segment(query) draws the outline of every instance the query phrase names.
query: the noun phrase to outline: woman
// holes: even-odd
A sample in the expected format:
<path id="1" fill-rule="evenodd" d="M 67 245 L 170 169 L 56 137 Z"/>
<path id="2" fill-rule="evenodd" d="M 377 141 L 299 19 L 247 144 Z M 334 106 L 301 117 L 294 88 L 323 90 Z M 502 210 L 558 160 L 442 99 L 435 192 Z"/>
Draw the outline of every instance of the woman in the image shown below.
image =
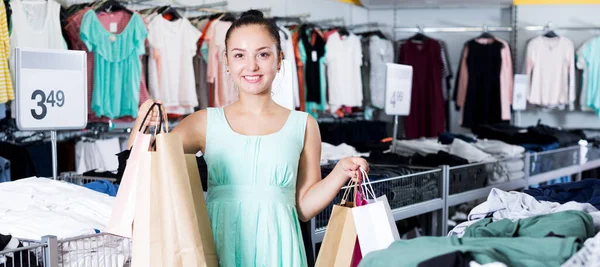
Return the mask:
<path id="1" fill-rule="evenodd" d="M 349 179 L 359 180 L 359 167 L 368 171 L 368 163 L 362 158 L 343 158 L 325 179 L 321 179 L 320 166 L 321 140 L 318 125 L 315 119 L 303 112 L 291 111 L 275 103 L 272 98 L 272 84 L 277 72 L 281 69 L 283 55 L 277 26 L 263 17 L 260 11 L 251 10 L 242 14 L 241 18 L 234 22 L 226 34 L 226 56 L 227 72 L 238 90 L 239 100 L 224 108 L 211 108 L 199 111 L 183 119 L 172 132 L 180 135 L 186 153 L 196 153 L 201 150 L 206 160 L 209 174 L 207 204 L 220 266 L 306 266 L 306 258 L 298 219 L 307 222 L 327 206 Z M 140 129 L 139 125 L 153 102 L 148 100 L 140 109 L 135 129 Z M 158 113 L 155 109 L 152 114 L 149 126 L 156 122 Z M 128 144 L 134 143 L 131 137 Z"/>

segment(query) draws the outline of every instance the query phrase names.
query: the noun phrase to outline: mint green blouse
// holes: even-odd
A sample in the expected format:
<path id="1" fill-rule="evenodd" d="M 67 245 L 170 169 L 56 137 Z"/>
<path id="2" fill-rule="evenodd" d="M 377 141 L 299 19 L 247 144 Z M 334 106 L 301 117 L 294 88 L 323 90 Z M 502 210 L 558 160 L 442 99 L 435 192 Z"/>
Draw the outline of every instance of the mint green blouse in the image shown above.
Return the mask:
<path id="1" fill-rule="evenodd" d="M 105 116 L 109 118 L 116 118 L 126 116 L 136 117 L 139 103 L 139 95 L 142 70 L 140 58 L 145 52 L 144 42 L 148 33 L 144 21 L 140 15 L 134 13 L 121 33 L 111 33 L 103 26 L 93 9 L 84 14 L 80 31 L 80 36 L 90 52 L 94 52 L 94 84 L 92 96 L 92 110 L 99 116 Z"/>

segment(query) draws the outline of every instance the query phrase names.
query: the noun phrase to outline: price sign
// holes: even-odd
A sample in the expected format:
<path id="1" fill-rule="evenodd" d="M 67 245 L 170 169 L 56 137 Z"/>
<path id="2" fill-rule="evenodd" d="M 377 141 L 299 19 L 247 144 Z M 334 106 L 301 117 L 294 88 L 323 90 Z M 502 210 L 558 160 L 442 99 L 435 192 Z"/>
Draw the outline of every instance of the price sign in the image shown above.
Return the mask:
<path id="1" fill-rule="evenodd" d="M 529 79 L 527 75 L 521 74 L 514 75 L 514 79 L 513 96 L 512 103 L 513 110 L 517 111 L 526 110 L 529 84 Z"/>
<path id="2" fill-rule="evenodd" d="M 290 60 L 282 60 L 282 65 L 281 70 L 277 73 L 272 85 L 273 100 L 280 105 L 291 110 L 295 109 L 294 103 L 293 86 L 293 76 L 292 67 L 295 67 Z"/>
<path id="3" fill-rule="evenodd" d="M 391 63 L 387 63 L 386 91 L 385 94 L 385 113 L 388 115 L 397 115 L 404 116 L 409 115 L 410 111 L 411 99 L 412 84 L 413 70 L 412 66 Z"/>
<path id="4" fill-rule="evenodd" d="M 16 118 L 19 129 L 24 130 L 56 130 L 79 129 L 85 128 L 87 121 L 87 65 L 85 52 L 79 51 L 16 48 L 15 74 L 16 104 Z"/>

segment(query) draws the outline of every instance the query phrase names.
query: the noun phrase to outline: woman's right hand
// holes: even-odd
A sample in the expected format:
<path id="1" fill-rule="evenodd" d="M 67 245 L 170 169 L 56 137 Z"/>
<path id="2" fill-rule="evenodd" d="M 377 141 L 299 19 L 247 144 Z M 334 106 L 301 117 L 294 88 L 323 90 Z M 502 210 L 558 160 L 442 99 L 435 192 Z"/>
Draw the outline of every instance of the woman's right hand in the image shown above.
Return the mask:
<path id="1" fill-rule="evenodd" d="M 150 115 L 149 115 L 144 122 L 144 118 L 154 103 L 162 104 L 162 101 L 156 101 L 152 99 L 147 99 L 139 108 L 138 113 L 136 121 L 137 128 L 145 129 L 146 127 L 153 126 L 158 126 L 160 121 L 159 118 L 159 107 L 155 105 Z"/>

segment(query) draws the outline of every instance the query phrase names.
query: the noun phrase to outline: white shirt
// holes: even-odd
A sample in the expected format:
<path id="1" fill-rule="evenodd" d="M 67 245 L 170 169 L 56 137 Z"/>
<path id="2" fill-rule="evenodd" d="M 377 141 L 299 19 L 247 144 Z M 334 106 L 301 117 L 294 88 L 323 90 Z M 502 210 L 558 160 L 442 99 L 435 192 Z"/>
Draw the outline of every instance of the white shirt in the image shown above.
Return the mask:
<path id="1" fill-rule="evenodd" d="M 60 4 L 52 0 L 45 2 L 30 2 L 18 0 L 14 0 L 9 3 L 12 10 L 11 18 L 12 28 L 10 38 L 10 47 L 9 66 L 14 85 L 15 61 L 14 49 L 18 47 L 24 48 L 67 49 L 66 43 L 62 35 L 60 20 Z M 11 109 L 16 111 L 15 100 L 11 104 Z M 17 112 L 13 112 L 11 116 L 15 118 Z"/>
<path id="2" fill-rule="evenodd" d="M 370 88 L 372 105 L 378 108 L 384 108 L 385 104 L 386 76 L 387 78 L 387 67 L 386 63 L 393 63 L 394 59 L 394 52 L 392 42 L 387 40 L 374 35 L 369 38 L 369 49 L 370 71 Z"/>
<path id="3" fill-rule="evenodd" d="M 52 0 L 45 2 L 30 2 L 18 0 L 14 0 L 9 3 L 12 10 L 11 21 L 12 19 L 12 28 L 10 38 L 10 57 L 9 59 L 12 72 L 14 74 L 14 49 L 18 47 L 25 48 L 62 49 L 67 49 L 66 43 L 62 35 L 60 20 L 60 4 Z"/>
<path id="4" fill-rule="evenodd" d="M 284 54 L 284 58 L 282 59 L 289 60 L 292 64 L 292 68 L 285 68 L 282 64 L 282 69 L 281 71 L 285 73 L 290 72 L 292 79 L 293 88 L 294 104 L 295 107 L 300 107 L 299 89 L 299 85 L 294 48 L 292 40 L 292 36 L 291 32 L 284 27 L 279 27 L 281 31 L 279 31 L 282 50 Z M 287 39 L 285 38 L 287 34 Z"/>
<path id="5" fill-rule="evenodd" d="M 197 94 L 195 88 L 195 79 L 193 65 L 193 58 L 196 53 L 198 40 L 202 34 L 199 30 L 190 23 L 188 19 L 182 18 L 175 21 L 170 21 L 160 16 L 156 16 L 148 25 L 149 30 L 148 39 L 151 49 L 149 64 L 149 86 L 152 96 L 156 99 L 163 101 L 165 108 L 168 113 L 180 114 L 189 114 L 194 112 L 194 107 L 198 106 Z"/>
<path id="6" fill-rule="evenodd" d="M 529 95 L 528 100 L 531 104 L 544 106 L 552 108 L 559 107 L 569 104 L 572 111 L 575 99 L 575 71 L 574 46 L 572 41 L 564 37 L 551 38 L 540 36 L 530 40 L 527 49 L 527 75 L 531 78 Z"/>
<path id="7" fill-rule="evenodd" d="M 352 107 L 362 106 L 363 97 L 362 90 L 361 66 L 362 64 L 362 49 L 360 40 L 356 35 L 352 34 L 341 37 L 339 33 L 335 32 L 327 39 L 326 48 L 326 56 L 329 104 L 333 106 L 340 105 L 344 105 Z"/>

